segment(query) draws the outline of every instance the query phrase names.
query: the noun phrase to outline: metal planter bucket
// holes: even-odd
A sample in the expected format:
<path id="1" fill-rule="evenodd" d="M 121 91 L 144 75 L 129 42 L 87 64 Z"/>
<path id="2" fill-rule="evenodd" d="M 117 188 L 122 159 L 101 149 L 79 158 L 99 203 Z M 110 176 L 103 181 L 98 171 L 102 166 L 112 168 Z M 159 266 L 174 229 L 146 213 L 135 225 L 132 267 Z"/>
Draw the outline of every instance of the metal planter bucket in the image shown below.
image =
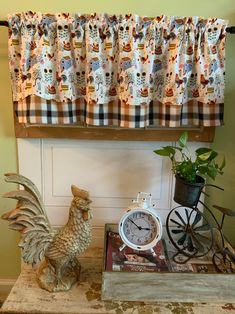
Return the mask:
<path id="1" fill-rule="evenodd" d="M 189 183 L 184 180 L 178 176 L 176 176 L 175 188 L 174 195 L 174 201 L 181 205 L 186 206 L 192 207 L 197 205 L 198 202 L 201 194 L 201 192 L 205 184 L 205 181 L 203 177 L 197 176 L 197 182 L 195 183 Z"/>

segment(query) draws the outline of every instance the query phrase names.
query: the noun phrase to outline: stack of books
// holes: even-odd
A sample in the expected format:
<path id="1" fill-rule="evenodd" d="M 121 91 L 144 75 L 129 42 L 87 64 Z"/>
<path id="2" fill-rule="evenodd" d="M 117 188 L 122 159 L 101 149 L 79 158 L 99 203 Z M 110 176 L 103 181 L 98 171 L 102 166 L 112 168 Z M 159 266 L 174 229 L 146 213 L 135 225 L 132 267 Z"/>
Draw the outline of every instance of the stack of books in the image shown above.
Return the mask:
<path id="1" fill-rule="evenodd" d="M 194 258 L 190 259 L 185 263 L 177 263 L 171 258 L 176 254 L 176 250 L 168 240 L 161 239 L 153 249 L 155 254 L 150 251 L 138 251 L 126 246 L 122 251 L 119 247 L 122 247 L 123 243 L 118 233 L 109 230 L 106 234 L 106 261 L 105 271 L 119 271 L 148 272 L 186 272 L 209 273 L 215 273 L 216 270 L 212 262 L 210 254 L 201 258 Z M 179 255 L 178 259 L 182 258 Z"/>

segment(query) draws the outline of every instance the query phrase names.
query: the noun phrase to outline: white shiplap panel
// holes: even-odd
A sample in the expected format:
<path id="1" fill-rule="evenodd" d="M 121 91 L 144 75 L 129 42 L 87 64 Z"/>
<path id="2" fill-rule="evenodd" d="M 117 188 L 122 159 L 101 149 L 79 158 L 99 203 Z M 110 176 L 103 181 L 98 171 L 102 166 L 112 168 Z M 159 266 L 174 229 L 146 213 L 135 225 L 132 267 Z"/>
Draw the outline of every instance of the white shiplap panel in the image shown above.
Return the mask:
<path id="1" fill-rule="evenodd" d="M 90 191 L 94 207 L 112 208 L 128 206 L 132 199 L 136 197 L 138 191 L 144 191 L 152 193 L 154 199 L 160 208 L 169 208 L 169 196 L 171 193 L 171 179 L 170 166 L 166 159 L 163 159 L 153 153 L 153 149 L 160 145 L 155 143 L 150 142 L 146 143 L 140 142 L 113 142 L 69 141 L 63 142 L 54 140 L 44 142 L 43 149 L 45 187 L 44 185 L 45 199 L 46 206 L 64 205 L 68 205 L 71 199 L 70 187 L 72 183 Z"/>

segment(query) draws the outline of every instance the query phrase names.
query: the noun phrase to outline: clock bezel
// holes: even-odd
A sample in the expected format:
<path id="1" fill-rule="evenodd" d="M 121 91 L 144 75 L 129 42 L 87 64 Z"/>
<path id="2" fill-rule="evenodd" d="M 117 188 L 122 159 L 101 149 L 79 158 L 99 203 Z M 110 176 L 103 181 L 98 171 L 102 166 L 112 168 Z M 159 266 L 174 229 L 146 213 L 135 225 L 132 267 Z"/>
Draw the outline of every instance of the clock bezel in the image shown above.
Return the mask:
<path id="1" fill-rule="evenodd" d="M 162 226 L 160 218 L 156 211 L 154 209 L 152 210 L 148 209 L 144 209 L 140 207 L 138 207 L 127 210 L 120 220 L 119 225 L 119 234 L 121 238 L 125 245 L 133 249 L 140 251 L 146 251 L 152 249 L 160 240 L 162 236 Z M 133 214 L 135 212 L 142 212 L 146 214 L 151 216 L 155 223 L 156 227 L 157 230 L 156 235 L 152 241 L 147 244 L 143 245 L 135 244 L 131 242 L 130 241 L 126 236 L 124 230 L 124 223 L 128 217 L 129 216 Z"/>

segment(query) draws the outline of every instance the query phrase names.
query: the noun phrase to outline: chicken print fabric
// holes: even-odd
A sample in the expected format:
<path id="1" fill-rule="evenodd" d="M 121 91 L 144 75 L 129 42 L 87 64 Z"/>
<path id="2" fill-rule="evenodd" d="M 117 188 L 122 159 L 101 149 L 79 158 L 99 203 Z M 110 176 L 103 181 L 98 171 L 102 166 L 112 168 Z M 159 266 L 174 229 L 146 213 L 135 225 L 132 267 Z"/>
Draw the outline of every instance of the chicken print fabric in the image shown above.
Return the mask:
<path id="1" fill-rule="evenodd" d="M 223 124 L 225 57 L 225 41 L 227 21 L 214 18 L 205 19 L 197 17 L 177 17 L 159 16 L 152 18 L 129 15 L 92 14 L 88 15 L 63 13 L 49 14 L 28 12 L 24 13 L 9 15 L 9 61 L 12 84 L 13 98 L 19 123 L 60 124 L 84 124 L 133 128 L 153 126 L 211 126 Z"/>

